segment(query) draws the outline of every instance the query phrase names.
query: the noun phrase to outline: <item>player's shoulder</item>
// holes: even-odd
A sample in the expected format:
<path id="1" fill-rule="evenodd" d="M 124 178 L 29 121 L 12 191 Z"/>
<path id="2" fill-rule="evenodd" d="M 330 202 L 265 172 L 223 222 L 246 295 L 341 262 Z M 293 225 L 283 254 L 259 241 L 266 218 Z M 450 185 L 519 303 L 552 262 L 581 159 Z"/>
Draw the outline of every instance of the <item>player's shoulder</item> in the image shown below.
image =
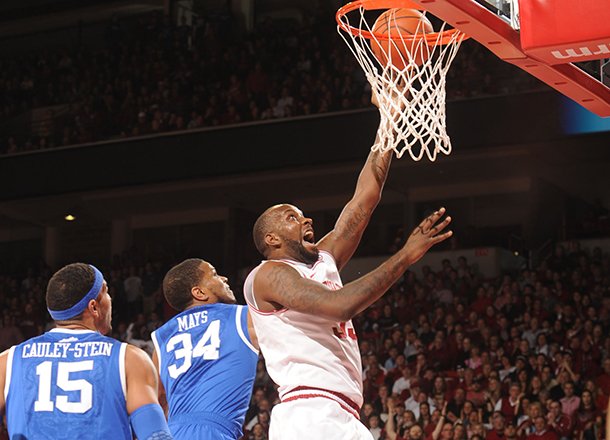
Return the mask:
<path id="1" fill-rule="evenodd" d="M 319 256 L 318 263 L 322 263 L 329 264 L 335 266 L 336 266 L 336 260 L 334 256 L 330 250 L 324 249 L 319 249 Z"/>
<path id="2" fill-rule="evenodd" d="M 289 266 L 289 264 L 287 260 L 265 260 L 253 271 L 255 275 L 266 272 L 278 267 L 284 267 Z"/>
<path id="3" fill-rule="evenodd" d="M 32 337 L 14 345 L 3 352 L 2 355 L 8 356 L 8 354 L 11 349 L 17 353 L 20 353 L 23 347 L 36 343 L 45 342 L 49 342 L 53 340 L 53 338 L 49 336 L 49 332 L 45 332 L 45 333 Z"/>
<path id="4" fill-rule="evenodd" d="M 125 343 L 125 353 L 127 357 L 141 359 L 149 358 L 148 354 L 142 349 L 134 345 L 127 343 Z"/>
<path id="5" fill-rule="evenodd" d="M 114 344 L 122 344 L 123 342 L 111 336 L 104 335 L 100 333 L 96 332 L 92 332 L 89 336 L 90 339 L 97 340 L 106 342 L 110 342 Z"/>
<path id="6" fill-rule="evenodd" d="M 288 274 L 300 275 L 300 273 L 297 269 L 298 262 L 294 262 L 289 260 L 267 260 L 258 267 L 253 280 L 256 284 L 261 281 L 271 281 L 275 275 L 287 273 Z"/>
<path id="7" fill-rule="evenodd" d="M 152 361 L 150 357 L 145 351 L 140 348 L 136 346 L 131 344 L 125 343 L 125 365 L 132 368 L 147 368 L 153 366 Z"/>
<path id="8" fill-rule="evenodd" d="M 116 350 L 120 350 L 122 345 L 125 343 L 111 336 L 109 336 L 96 332 L 89 332 L 91 333 L 81 335 L 79 338 L 75 339 L 71 336 L 67 336 L 67 338 L 61 339 L 59 341 L 79 341 L 85 343 L 93 342 L 94 343 L 100 343 L 112 347 L 113 352 Z"/>
<path id="9" fill-rule="evenodd" d="M 21 342 L 17 344 L 15 344 L 15 347 L 21 346 L 27 344 L 34 342 L 44 341 L 52 338 L 49 331 L 40 334 L 32 337 Z"/>
<path id="10" fill-rule="evenodd" d="M 247 309 L 247 305 L 243 305 L 235 303 L 216 303 L 211 305 L 207 308 L 208 312 L 208 316 L 206 317 L 206 321 L 209 322 L 216 319 L 219 319 L 226 322 L 232 322 L 236 320 L 238 316 L 242 314 L 244 309 L 248 310 Z"/>
<path id="11" fill-rule="evenodd" d="M 7 349 L 0 353 L 0 364 L 4 364 L 6 363 L 11 350 L 12 348 L 13 350 L 14 346 L 12 347 Z"/>

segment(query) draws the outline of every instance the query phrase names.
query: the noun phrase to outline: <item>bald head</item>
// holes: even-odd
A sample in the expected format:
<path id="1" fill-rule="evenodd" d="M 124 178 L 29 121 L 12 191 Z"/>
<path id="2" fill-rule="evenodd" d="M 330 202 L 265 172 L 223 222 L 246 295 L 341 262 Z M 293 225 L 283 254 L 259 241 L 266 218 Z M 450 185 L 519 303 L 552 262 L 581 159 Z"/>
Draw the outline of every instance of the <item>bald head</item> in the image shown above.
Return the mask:
<path id="1" fill-rule="evenodd" d="M 256 221 L 253 230 L 253 236 L 256 247 L 263 256 L 268 259 L 281 259 L 286 258 L 308 264 L 312 264 L 319 260 L 319 251 L 316 245 L 312 219 L 306 217 L 300 209 L 290 204 L 281 204 L 270 207 Z"/>
<path id="2" fill-rule="evenodd" d="M 253 237 L 254 243 L 259 253 L 266 257 L 267 245 L 266 247 L 265 238 L 266 234 L 272 231 L 273 220 L 275 216 L 276 210 L 279 205 L 276 205 L 269 208 L 262 213 L 258 218 L 255 223 L 253 227 Z"/>
<path id="3" fill-rule="evenodd" d="M 278 215 L 286 209 L 291 207 L 296 208 L 289 204 L 278 204 L 273 206 L 272 206 L 263 212 L 256 221 L 253 228 L 253 239 L 257 249 L 263 256 L 267 257 L 268 249 L 265 239 L 266 235 L 272 232 L 275 232 Z"/>

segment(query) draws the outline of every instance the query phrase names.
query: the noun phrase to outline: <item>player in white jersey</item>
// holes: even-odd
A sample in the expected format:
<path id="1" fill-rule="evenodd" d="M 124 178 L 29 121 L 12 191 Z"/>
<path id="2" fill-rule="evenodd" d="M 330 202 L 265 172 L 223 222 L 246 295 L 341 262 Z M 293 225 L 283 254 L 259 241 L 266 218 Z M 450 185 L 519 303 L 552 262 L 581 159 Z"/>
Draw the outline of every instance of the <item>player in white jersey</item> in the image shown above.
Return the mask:
<path id="1" fill-rule="evenodd" d="M 361 364 L 356 335 L 350 319 L 382 296 L 410 265 L 420 259 L 429 248 L 451 236 L 451 231 L 442 233 L 452 219 L 439 220 L 445 212 L 443 208 L 429 216 L 415 229 L 402 249 L 376 269 L 343 287 L 339 272 L 353 255 L 373 211 L 379 201 L 390 163 L 391 153 L 385 153 L 371 152 L 358 180 L 354 196 L 344 208 L 333 230 L 315 244 L 312 222 L 297 207 L 287 204 L 276 205 L 266 210 L 255 223 L 253 233 L 256 247 L 266 259 L 248 275 L 244 290 L 269 374 L 279 387 L 281 403 L 273 408 L 270 427 L 270 440 L 285 439 L 372 439 L 371 434 L 357 418 L 362 404 Z"/>

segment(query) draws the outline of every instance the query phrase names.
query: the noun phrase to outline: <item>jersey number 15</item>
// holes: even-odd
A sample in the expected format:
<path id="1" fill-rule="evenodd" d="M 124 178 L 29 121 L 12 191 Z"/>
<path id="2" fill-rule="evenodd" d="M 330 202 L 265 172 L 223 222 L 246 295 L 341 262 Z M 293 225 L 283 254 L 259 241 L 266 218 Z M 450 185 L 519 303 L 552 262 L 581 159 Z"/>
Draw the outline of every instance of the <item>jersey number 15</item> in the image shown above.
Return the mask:
<path id="1" fill-rule="evenodd" d="M 58 393 L 54 403 L 51 399 L 53 369 L 54 363 L 50 361 L 45 361 L 37 365 L 36 370 L 36 374 L 39 378 L 38 383 L 38 397 L 34 404 L 34 411 L 38 412 L 43 411 L 53 411 L 55 407 L 62 412 L 67 413 L 75 413 L 82 414 L 92 408 L 92 404 L 93 388 L 91 383 L 84 379 L 71 379 L 69 374 L 93 370 L 94 360 L 87 360 L 76 362 L 61 362 L 57 363 L 56 387 L 65 392 L 75 391 L 80 393 L 80 399 L 76 401 L 69 401 L 67 395 L 62 395 Z"/>

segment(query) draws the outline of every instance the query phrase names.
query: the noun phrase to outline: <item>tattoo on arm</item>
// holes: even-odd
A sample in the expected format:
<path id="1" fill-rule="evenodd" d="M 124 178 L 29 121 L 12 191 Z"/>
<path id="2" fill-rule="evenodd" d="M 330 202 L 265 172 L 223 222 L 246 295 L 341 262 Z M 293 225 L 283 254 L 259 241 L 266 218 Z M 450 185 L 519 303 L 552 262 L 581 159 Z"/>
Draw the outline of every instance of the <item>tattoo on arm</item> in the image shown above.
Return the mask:
<path id="1" fill-rule="evenodd" d="M 383 186 L 387 176 L 392 156 L 391 152 L 383 153 L 375 151 L 369 154 L 366 163 L 359 176 L 354 195 L 341 214 L 329 239 L 325 242 L 329 251 L 333 254 L 340 268 L 352 255 L 359 242 L 363 232 L 371 217 L 373 211 L 379 202 Z"/>
<path id="2" fill-rule="evenodd" d="M 286 307 L 296 309 L 304 312 L 311 313 L 315 312 L 323 298 L 321 294 L 311 294 L 311 292 L 303 291 L 295 287 L 294 278 L 286 271 L 295 269 L 279 266 L 279 265 L 271 268 L 267 276 L 268 287 L 275 293 L 279 303 Z"/>
<path id="3" fill-rule="evenodd" d="M 274 297 L 278 303 L 287 308 L 310 314 L 329 314 L 334 315 L 350 311 L 350 316 L 365 307 L 383 293 L 402 272 L 404 264 L 395 262 L 379 268 L 361 279 L 355 285 L 349 284 L 338 291 L 331 290 L 316 282 L 302 278 L 298 275 L 290 273 L 291 268 L 279 266 L 272 267 L 264 276 L 266 280 L 267 289 L 275 293 Z"/>
<path id="4" fill-rule="evenodd" d="M 432 227 L 435 223 L 433 219 L 429 216 L 426 219 L 415 228 L 411 235 L 415 235 L 432 233 L 432 235 L 436 234 L 437 227 L 436 226 Z"/>
<path id="5" fill-rule="evenodd" d="M 362 206 L 358 205 L 353 209 L 348 209 L 344 218 L 345 220 L 339 225 L 340 237 L 345 240 L 352 240 L 354 237 L 359 235 L 362 230 L 362 226 L 369 218 L 372 212 L 364 209 Z"/>
<path id="6" fill-rule="evenodd" d="M 407 267 L 403 259 L 394 256 L 384 264 L 367 275 L 345 286 L 343 290 L 347 290 L 347 302 L 344 297 L 340 299 L 341 303 L 340 307 L 350 318 L 365 309 L 373 303 L 386 292 L 391 285 L 397 280 Z"/>
<path id="7" fill-rule="evenodd" d="M 372 169 L 373 175 L 378 185 L 382 187 L 387 177 L 388 171 L 392 156 L 391 152 L 383 153 L 376 151 L 372 157 Z"/>

